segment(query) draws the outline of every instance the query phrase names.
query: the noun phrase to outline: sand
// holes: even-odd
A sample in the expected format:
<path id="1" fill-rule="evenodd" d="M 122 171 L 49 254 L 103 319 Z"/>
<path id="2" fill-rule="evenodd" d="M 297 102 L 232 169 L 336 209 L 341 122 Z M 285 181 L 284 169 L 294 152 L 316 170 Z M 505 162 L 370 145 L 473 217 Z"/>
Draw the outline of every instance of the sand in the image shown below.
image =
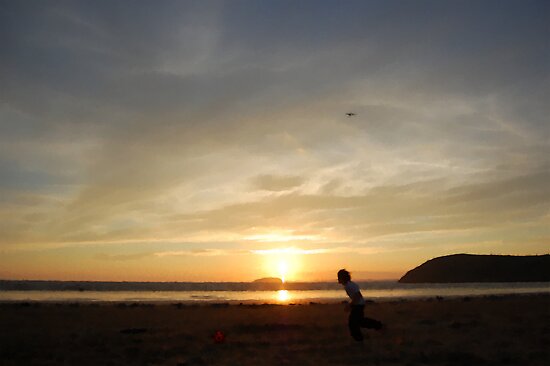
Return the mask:
<path id="1" fill-rule="evenodd" d="M 10 303 L 0 304 L 0 365 L 308 365 L 550 365 L 550 297 L 543 295 L 477 298 L 415 300 L 367 304 L 365 313 L 386 323 L 389 327 L 383 332 L 364 330 L 367 339 L 362 343 L 354 342 L 348 334 L 346 313 L 342 304 L 285 305 L 213 305 L 187 306 L 179 304 L 86 304 Z M 217 330 L 224 331 L 225 343 L 214 343 L 213 336 Z"/>

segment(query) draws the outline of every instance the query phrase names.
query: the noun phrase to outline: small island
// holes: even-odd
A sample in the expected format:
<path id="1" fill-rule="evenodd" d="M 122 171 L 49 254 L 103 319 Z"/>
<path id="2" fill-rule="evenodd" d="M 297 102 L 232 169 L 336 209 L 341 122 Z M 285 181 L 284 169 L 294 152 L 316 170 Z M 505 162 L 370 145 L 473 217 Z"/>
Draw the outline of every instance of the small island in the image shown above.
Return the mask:
<path id="1" fill-rule="evenodd" d="M 456 254 L 432 259 L 409 271 L 398 281 L 402 283 L 455 283 L 478 282 L 550 282 L 550 255 L 530 256 L 481 255 L 461 254 Z"/>
<path id="2" fill-rule="evenodd" d="M 265 278 L 262 278 L 254 280 L 253 283 L 266 283 L 277 284 L 281 284 L 283 283 L 282 279 L 275 277 L 269 277 Z"/>
<path id="3" fill-rule="evenodd" d="M 257 279 L 251 282 L 251 290 L 265 290 L 276 291 L 285 289 L 285 284 L 282 279 L 275 277 L 268 277 L 264 278 Z"/>

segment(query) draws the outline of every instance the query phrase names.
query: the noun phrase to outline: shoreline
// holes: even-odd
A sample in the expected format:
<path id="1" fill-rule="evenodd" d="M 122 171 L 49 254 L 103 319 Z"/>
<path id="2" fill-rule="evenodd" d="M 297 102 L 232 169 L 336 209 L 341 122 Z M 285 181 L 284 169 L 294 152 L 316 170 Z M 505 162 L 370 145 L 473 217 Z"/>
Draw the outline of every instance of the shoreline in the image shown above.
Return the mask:
<path id="1" fill-rule="evenodd" d="M 215 303 L 244 304 L 262 304 L 266 303 L 279 304 L 306 304 L 311 302 L 332 304 L 347 300 L 342 289 L 336 290 L 304 290 L 220 291 L 78 291 L 64 290 L 60 291 L 42 290 L 0 290 L 0 303 L 24 302 L 63 303 L 118 303 L 123 302 L 156 303 L 160 304 L 175 302 L 187 304 Z M 470 287 L 450 288 L 430 288 L 421 290 L 413 289 L 368 289 L 362 293 L 366 299 L 377 302 L 387 302 L 409 300 L 442 299 L 459 299 L 463 297 L 510 296 L 523 296 L 550 295 L 550 286 L 543 287 L 538 286 L 529 288 L 520 287 L 512 288 L 475 288 Z"/>
<path id="2" fill-rule="evenodd" d="M 287 302 L 271 302 L 252 300 L 229 300 L 225 301 L 215 300 L 193 300 L 189 301 L 183 300 L 118 300 L 107 301 L 103 300 L 83 300 L 77 299 L 55 300 L 35 300 L 31 299 L 17 300 L 5 299 L 0 301 L 0 306 L 14 304 L 23 304 L 60 305 L 58 306 L 79 304 L 80 305 L 99 305 L 104 306 L 125 304 L 129 306 L 149 305 L 166 306 L 174 305 L 195 307 L 200 306 L 266 306 L 270 305 L 277 306 L 331 305 L 342 304 L 350 301 L 344 296 L 340 299 L 312 298 Z M 385 303 L 391 303 L 445 301 L 469 301 L 473 299 L 482 299 L 503 300 L 508 298 L 523 297 L 538 297 L 550 299 L 550 293 L 537 293 L 490 294 L 476 294 L 465 296 L 461 295 L 439 296 L 395 297 L 393 298 L 365 298 L 366 304 Z"/>

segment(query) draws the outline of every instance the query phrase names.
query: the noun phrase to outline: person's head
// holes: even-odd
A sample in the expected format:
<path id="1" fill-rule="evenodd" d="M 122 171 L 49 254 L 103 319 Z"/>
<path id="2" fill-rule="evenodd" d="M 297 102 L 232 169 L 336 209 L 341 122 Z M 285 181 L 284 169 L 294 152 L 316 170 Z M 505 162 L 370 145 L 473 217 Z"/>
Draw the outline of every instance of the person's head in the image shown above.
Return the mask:
<path id="1" fill-rule="evenodd" d="M 351 279 L 350 271 L 349 273 L 346 269 L 342 269 L 338 271 L 338 281 L 339 283 L 344 285 L 350 281 Z"/>

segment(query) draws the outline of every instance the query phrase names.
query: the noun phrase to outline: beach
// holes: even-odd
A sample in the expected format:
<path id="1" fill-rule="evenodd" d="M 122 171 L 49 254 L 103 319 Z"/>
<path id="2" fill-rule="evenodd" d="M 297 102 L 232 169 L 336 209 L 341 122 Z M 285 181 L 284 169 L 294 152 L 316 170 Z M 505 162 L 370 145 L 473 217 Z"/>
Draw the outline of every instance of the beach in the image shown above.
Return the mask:
<path id="1" fill-rule="evenodd" d="M 511 296 L 469 297 L 453 299 L 439 298 L 367 303 L 364 314 L 382 321 L 388 326 L 383 331 L 363 330 L 365 341 L 360 344 L 352 340 L 347 330 L 347 315 L 344 304 L 262 305 L 230 305 L 225 303 L 192 305 L 177 303 L 64 303 L 18 302 L 0 304 L 0 365 L 295 365 L 504 365 L 546 365 L 550 360 L 550 295 L 516 295 Z M 216 343 L 213 336 L 219 329 L 225 336 L 224 342 Z"/>

